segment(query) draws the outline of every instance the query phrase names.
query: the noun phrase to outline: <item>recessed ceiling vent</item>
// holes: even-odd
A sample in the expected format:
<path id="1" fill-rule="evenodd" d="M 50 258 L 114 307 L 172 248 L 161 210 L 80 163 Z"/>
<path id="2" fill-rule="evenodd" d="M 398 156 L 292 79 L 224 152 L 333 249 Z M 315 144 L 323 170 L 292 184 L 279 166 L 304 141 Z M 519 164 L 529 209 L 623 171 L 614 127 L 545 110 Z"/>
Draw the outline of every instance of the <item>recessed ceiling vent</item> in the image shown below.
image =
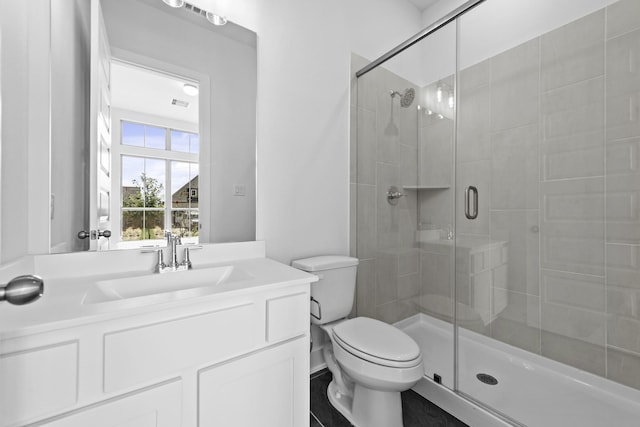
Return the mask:
<path id="1" fill-rule="evenodd" d="M 202 16 L 206 18 L 206 11 L 199 8 L 200 7 L 194 6 L 194 5 L 187 2 L 186 2 L 184 8 L 194 13 Z"/>
<path id="2" fill-rule="evenodd" d="M 186 108 L 188 107 L 190 103 L 189 102 L 173 98 L 171 102 L 171 104 L 177 106 Z"/>

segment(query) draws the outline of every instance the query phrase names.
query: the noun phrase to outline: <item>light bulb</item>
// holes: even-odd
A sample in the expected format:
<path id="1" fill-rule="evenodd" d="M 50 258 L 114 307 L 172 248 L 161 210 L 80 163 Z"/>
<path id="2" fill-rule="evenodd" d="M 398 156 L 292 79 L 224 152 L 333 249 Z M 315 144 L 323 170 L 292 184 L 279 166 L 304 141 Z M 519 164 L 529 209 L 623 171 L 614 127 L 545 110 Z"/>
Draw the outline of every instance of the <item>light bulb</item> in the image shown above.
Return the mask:
<path id="1" fill-rule="evenodd" d="M 183 85 L 183 89 L 184 93 L 190 96 L 194 96 L 198 95 L 199 91 L 198 87 L 195 85 L 190 83 L 186 83 Z"/>
<path id="2" fill-rule="evenodd" d="M 211 12 L 207 12 L 206 17 L 208 21 L 217 26 L 221 26 L 226 25 L 227 21 L 226 17 L 215 14 Z"/>
<path id="3" fill-rule="evenodd" d="M 164 3 L 171 7 L 175 8 L 179 8 L 184 6 L 185 2 L 185 0 L 163 0 Z"/>
<path id="4" fill-rule="evenodd" d="M 437 102 L 441 102 L 443 94 L 441 86 L 438 86 L 436 93 Z"/>

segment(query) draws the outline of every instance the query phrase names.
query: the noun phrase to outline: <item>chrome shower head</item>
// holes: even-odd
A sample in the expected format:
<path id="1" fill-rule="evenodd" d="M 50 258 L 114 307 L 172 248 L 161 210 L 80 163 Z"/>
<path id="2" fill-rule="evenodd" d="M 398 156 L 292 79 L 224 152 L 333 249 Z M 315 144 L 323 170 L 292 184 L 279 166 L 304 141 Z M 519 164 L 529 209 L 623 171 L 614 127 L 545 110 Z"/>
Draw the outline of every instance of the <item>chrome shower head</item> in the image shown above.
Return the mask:
<path id="1" fill-rule="evenodd" d="M 412 88 L 407 88 L 404 92 L 404 94 L 399 93 L 401 92 L 395 91 L 390 91 L 390 94 L 393 99 L 396 95 L 400 96 L 400 103 L 401 107 L 406 108 L 408 108 L 412 103 L 415 97 L 415 90 Z"/>

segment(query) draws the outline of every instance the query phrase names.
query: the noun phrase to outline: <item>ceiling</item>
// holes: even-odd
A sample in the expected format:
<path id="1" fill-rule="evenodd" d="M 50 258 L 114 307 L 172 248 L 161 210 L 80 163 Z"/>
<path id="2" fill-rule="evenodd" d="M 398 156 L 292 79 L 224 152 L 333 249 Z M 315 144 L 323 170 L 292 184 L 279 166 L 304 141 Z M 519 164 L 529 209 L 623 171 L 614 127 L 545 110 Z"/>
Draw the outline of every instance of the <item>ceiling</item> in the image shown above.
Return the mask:
<path id="1" fill-rule="evenodd" d="M 424 11 L 425 10 L 440 0 L 408 0 L 408 1 L 416 6 L 420 11 Z"/>
<path id="2" fill-rule="evenodd" d="M 113 61 L 111 65 L 111 101 L 113 107 L 194 123 L 198 123 L 198 95 L 190 96 L 184 93 L 183 86 L 187 81 L 160 73 Z M 173 98 L 182 101 L 189 102 L 188 108 L 172 105 Z"/>

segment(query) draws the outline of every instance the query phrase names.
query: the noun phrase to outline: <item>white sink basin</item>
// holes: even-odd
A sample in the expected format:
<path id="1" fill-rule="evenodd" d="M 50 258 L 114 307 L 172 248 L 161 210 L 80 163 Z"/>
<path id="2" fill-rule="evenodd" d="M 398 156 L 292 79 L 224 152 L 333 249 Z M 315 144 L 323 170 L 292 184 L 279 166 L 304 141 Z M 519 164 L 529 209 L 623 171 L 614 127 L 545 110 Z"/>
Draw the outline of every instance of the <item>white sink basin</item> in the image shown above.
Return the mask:
<path id="1" fill-rule="evenodd" d="M 196 296 L 210 291 L 212 287 L 220 284 L 250 279 L 253 277 L 244 271 L 233 266 L 221 266 L 194 270 L 174 272 L 162 274 L 153 274 L 100 281 L 96 282 L 92 288 L 85 295 L 81 304 L 93 304 L 114 301 L 129 300 L 144 297 L 152 297 L 149 302 L 160 302 L 166 300 Z"/>

